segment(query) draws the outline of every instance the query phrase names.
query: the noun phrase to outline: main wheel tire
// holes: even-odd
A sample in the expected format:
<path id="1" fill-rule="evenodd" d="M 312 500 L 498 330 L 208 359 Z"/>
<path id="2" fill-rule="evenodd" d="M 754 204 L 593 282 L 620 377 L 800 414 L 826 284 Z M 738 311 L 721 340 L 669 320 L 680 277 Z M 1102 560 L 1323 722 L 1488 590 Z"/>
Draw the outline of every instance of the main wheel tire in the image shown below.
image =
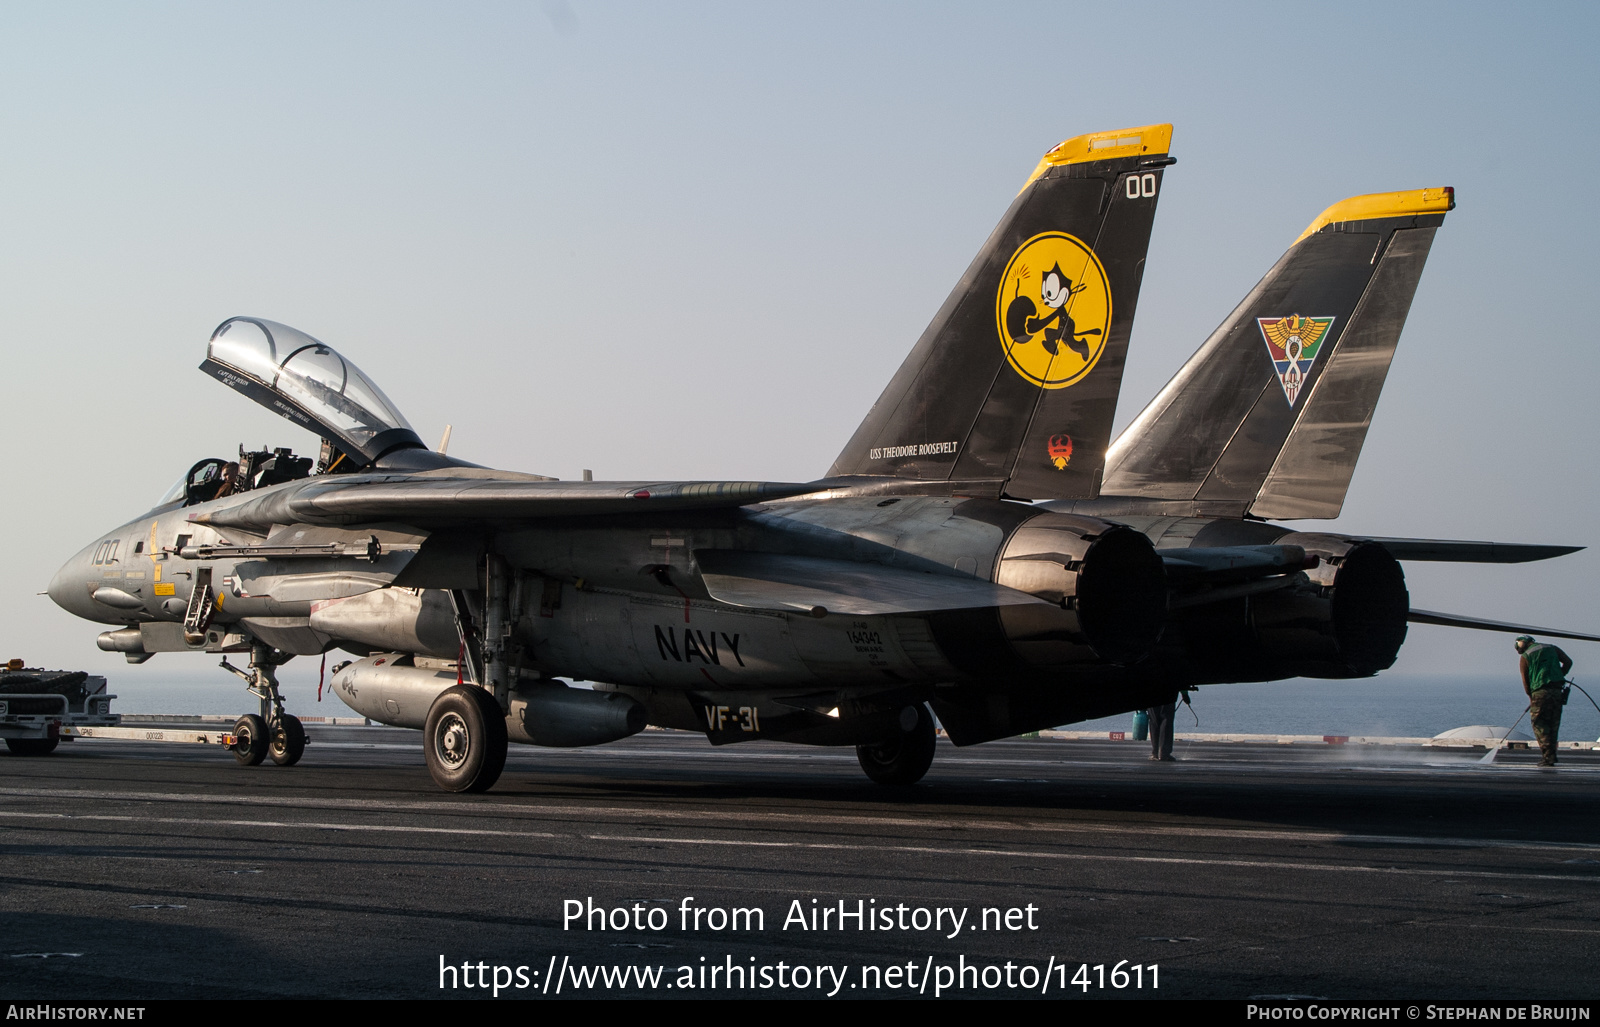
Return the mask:
<path id="1" fill-rule="evenodd" d="M 306 744 L 306 735 L 302 724 L 296 716 L 284 714 L 271 730 L 269 753 L 271 760 L 278 766 L 293 766 L 302 758 Z"/>
<path id="2" fill-rule="evenodd" d="M 265 720 L 258 715 L 250 714 L 239 718 L 234 727 L 235 742 L 233 748 L 234 755 L 239 764 L 245 766 L 256 766 L 263 762 L 268 752 L 269 742 L 269 733 Z"/>
<path id="3" fill-rule="evenodd" d="M 59 739 L 47 737 L 45 738 L 9 738 L 5 740 L 7 748 L 13 755 L 25 757 L 47 755 L 56 749 Z"/>
<path id="4" fill-rule="evenodd" d="M 458 685 L 446 690 L 436 698 L 429 711 L 424 730 L 425 754 L 430 775 L 442 789 L 455 792 L 483 792 L 494 784 L 504 769 L 508 745 L 505 715 L 494 698 L 481 687 Z"/>
<path id="5" fill-rule="evenodd" d="M 894 786 L 908 786 L 916 783 L 926 774 L 934 758 L 936 742 L 936 732 L 932 715 L 925 704 L 916 704 L 901 711 L 900 734 L 878 743 L 857 746 L 858 761 L 869 778 L 880 784 Z"/>

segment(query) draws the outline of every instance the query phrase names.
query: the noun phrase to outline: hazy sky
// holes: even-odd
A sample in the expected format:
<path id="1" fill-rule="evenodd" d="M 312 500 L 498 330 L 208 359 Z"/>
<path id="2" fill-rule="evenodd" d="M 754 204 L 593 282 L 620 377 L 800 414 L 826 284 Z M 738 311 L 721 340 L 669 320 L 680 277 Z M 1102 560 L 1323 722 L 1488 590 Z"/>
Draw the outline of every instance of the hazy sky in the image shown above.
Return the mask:
<path id="1" fill-rule="evenodd" d="M 377 380 L 431 444 L 453 422 L 452 453 L 483 463 L 568 477 L 810 479 L 824 473 L 1045 149 L 1068 136 L 1165 120 L 1176 125 L 1117 421 L 1126 424 L 1321 209 L 1350 194 L 1453 184 L 1460 204 L 1438 236 L 1338 528 L 1366 533 L 1600 545 L 1595 458 L 1600 350 L 1589 338 L 1598 217 L 1587 173 L 1595 162 L 1600 7 L 1592 4 L 937 4 L 386 3 L 6 4 L 0 7 L 0 333 L 5 401 L 6 656 L 111 673 L 122 691 L 167 673 L 203 673 L 211 659 L 165 655 L 135 669 L 93 647 L 98 629 L 37 596 L 62 561 L 101 532 L 142 512 L 196 459 L 269 443 L 314 452 L 315 440 L 196 371 L 209 332 L 228 315 L 251 314 L 290 323 L 336 346 Z M 1503 570 L 1408 566 L 1414 606 L 1596 630 L 1600 551 Z M 1393 673 L 1515 671 L 1508 637 L 1417 626 Z M 1581 682 L 1600 647 L 1572 644 Z"/>

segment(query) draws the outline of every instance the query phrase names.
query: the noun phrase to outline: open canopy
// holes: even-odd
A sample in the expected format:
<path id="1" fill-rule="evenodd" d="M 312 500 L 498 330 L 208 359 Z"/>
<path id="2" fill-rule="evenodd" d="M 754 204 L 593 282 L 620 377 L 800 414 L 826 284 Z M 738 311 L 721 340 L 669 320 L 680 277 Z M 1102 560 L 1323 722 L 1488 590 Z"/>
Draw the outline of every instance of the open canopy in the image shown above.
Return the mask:
<path id="1" fill-rule="evenodd" d="M 236 317 L 223 322 L 212 335 L 201 369 L 292 421 L 338 444 L 342 449 L 369 462 L 393 449 L 423 447 L 421 440 L 388 398 L 354 365 L 326 344 L 289 326 L 260 318 Z"/>

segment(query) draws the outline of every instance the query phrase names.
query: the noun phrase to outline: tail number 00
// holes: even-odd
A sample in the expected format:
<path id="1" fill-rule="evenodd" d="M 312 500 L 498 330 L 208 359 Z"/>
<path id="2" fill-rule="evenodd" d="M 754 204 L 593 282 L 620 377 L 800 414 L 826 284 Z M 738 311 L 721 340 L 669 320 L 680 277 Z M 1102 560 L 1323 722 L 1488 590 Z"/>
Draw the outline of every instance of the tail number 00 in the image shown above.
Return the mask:
<path id="1" fill-rule="evenodd" d="M 1156 197 L 1157 189 L 1156 175 L 1151 173 L 1140 175 L 1130 175 L 1125 180 L 1125 194 L 1128 199 L 1151 198 Z"/>

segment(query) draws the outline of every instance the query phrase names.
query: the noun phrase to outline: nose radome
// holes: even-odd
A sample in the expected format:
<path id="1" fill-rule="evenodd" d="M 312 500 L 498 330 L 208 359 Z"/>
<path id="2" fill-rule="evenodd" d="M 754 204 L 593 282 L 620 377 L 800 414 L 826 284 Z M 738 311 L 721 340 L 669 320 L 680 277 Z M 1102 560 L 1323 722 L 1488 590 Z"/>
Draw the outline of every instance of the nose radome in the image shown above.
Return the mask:
<path id="1" fill-rule="evenodd" d="M 47 592 L 51 599 L 59 606 L 65 608 L 66 604 L 64 600 L 65 582 L 68 565 L 64 565 L 55 574 L 48 586 Z"/>
<path id="2" fill-rule="evenodd" d="M 62 609 L 77 616 L 87 617 L 92 615 L 92 603 L 84 586 L 85 577 L 81 570 L 83 555 L 79 554 L 62 566 L 53 577 L 47 589 L 48 596 Z"/>

